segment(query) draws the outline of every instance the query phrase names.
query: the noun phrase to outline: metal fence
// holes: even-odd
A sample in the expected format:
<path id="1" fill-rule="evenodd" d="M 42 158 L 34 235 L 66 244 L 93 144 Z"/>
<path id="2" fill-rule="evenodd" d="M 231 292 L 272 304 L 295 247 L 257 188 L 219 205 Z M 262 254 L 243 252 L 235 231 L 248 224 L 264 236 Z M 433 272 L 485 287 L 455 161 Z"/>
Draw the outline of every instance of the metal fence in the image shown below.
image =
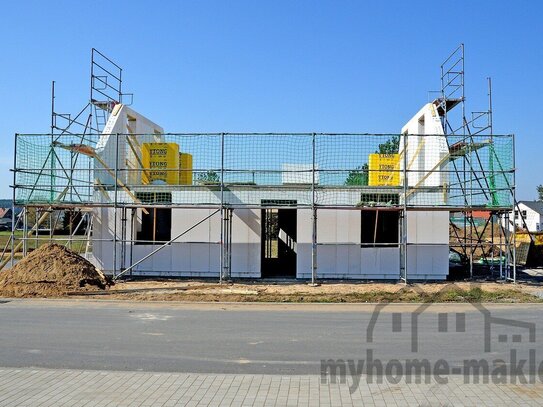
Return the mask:
<path id="1" fill-rule="evenodd" d="M 464 208 L 510 209 L 513 205 L 514 175 L 514 135 L 474 136 L 378 134 L 272 133 L 210 133 L 149 135 L 119 134 L 16 134 L 14 178 L 16 204 L 98 205 L 139 206 L 143 205 L 259 207 L 265 205 L 292 203 L 298 206 L 343 207 L 398 207 L 455 209 Z M 174 182 L 156 179 L 156 169 L 145 160 L 143 152 L 145 146 L 156 142 L 171 143 L 178 152 L 191 157 L 190 165 L 172 161 L 159 169 L 162 175 L 177 174 Z"/>

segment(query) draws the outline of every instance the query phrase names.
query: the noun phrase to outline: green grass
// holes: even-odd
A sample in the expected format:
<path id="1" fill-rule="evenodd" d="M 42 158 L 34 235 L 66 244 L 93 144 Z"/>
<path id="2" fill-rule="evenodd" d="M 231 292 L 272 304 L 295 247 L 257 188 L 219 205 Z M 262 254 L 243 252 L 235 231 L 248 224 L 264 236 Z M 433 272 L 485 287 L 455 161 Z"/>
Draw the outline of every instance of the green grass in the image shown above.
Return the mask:
<path id="1" fill-rule="evenodd" d="M 28 250 L 33 250 L 42 245 L 50 242 L 49 239 L 49 234 L 43 234 L 36 236 L 34 235 L 27 240 L 27 246 Z M 74 236 L 72 239 L 72 250 L 81 253 L 85 251 L 86 241 L 86 236 Z M 0 253 L 2 252 L 5 246 L 9 241 L 11 233 L 10 231 L 0 231 Z M 52 241 L 64 245 L 68 242 L 69 235 L 54 234 L 54 239 L 63 239 L 61 240 Z M 14 244 L 17 245 L 24 234 L 22 230 L 17 230 L 15 233 L 15 240 Z M 11 244 L 7 247 L 7 252 L 11 252 Z"/>
<path id="2" fill-rule="evenodd" d="M 241 301 L 250 301 L 263 302 L 270 301 L 277 302 L 330 303 L 334 302 L 353 303 L 445 303 L 536 303 L 543 302 L 543 300 L 530 294 L 513 289 L 506 289 L 495 291 L 487 291 L 478 287 L 466 290 L 454 288 L 435 293 L 429 293 L 419 292 L 409 289 L 398 292 L 377 291 L 364 293 L 328 294 L 290 294 L 286 295 L 274 294 L 244 295 Z"/>

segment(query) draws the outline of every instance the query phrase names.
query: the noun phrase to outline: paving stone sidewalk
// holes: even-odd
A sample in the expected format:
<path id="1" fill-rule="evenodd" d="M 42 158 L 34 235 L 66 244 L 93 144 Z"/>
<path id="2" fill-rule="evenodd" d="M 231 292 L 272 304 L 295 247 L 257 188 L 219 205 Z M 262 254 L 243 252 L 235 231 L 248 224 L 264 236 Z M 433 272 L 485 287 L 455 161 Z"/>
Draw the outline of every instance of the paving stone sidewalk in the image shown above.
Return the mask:
<path id="1" fill-rule="evenodd" d="M 358 387 L 351 393 L 348 385 L 352 383 L 321 383 L 320 376 L 294 376 L 165 373 L 131 372 L 108 372 L 104 371 L 20 368 L 0 368 L 0 406 L 308 406 L 359 406 L 364 405 L 387 406 L 450 406 L 463 405 L 494 406 L 529 405 L 538 406 L 543 404 L 543 387 L 541 383 L 524 385 L 464 384 L 461 376 L 450 376 L 448 384 L 412 384 L 366 383 L 363 377 Z"/>

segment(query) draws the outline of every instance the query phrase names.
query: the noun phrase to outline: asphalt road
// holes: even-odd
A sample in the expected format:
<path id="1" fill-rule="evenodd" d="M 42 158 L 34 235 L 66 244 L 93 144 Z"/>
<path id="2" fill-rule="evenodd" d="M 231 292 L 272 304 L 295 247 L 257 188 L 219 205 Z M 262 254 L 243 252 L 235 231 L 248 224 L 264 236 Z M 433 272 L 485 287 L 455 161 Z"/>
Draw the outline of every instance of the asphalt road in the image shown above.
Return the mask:
<path id="1" fill-rule="evenodd" d="M 388 305 L 375 315 L 375 305 L 247 304 L 198 304 L 60 300 L 11 300 L 0 303 L 0 367 L 23 367 L 209 373 L 319 374 L 321 360 L 335 359 L 352 360 L 368 359 L 368 348 L 372 357 L 386 363 L 394 359 L 426 358 L 432 361 L 443 359 L 452 366 L 460 365 L 463 360 L 474 358 L 503 359 L 508 365 L 512 348 L 520 356 L 532 349 L 538 361 L 543 359 L 541 315 L 543 306 L 532 304 L 489 305 L 489 335 L 491 348 L 484 352 L 484 313 L 469 304 L 432 305 L 419 314 L 415 331 L 414 316 L 418 305 Z M 368 339 L 368 328 L 374 315 L 373 337 Z M 530 326 L 535 326 L 535 337 L 530 337 Z M 413 353 L 412 338 L 416 338 L 417 349 Z"/>

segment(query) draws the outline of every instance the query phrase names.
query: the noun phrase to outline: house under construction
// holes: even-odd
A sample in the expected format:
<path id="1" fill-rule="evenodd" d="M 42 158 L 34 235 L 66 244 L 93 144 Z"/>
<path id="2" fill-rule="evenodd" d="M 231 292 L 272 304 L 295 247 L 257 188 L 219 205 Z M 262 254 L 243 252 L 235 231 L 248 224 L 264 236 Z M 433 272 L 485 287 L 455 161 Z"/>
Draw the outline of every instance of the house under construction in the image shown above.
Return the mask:
<path id="1" fill-rule="evenodd" d="M 14 203 L 23 207 L 23 215 L 14 220 L 13 229 L 24 228 L 23 238 L 11 236 L 11 253 L 28 250 L 28 243 L 39 230 L 42 223 L 49 222 L 50 240 L 56 240 L 51 213 L 62 209 L 80 213 L 81 223 L 73 226 L 73 233 L 84 221 L 88 224 L 86 255 L 99 269 L 115 276 L 172 276 L 228 278 L 270 278 L 330 279 L 443 280 L 448 276 L 451 245 L 474 265 L 474 254 L 498 269 L 502 278 L 515 279 L 515 246 L 507 219 L 515 203 L 514 136 L 493 134 L 490 91 L 488 110 L 466 117 L 464 91 L 464 52 L 462 44 L 441 66 L 441 91 L 415 114 L 397 134 L 259 133 L 171 133 L 130 107 L 132 95 L 122 92 L 122 69 L 98 51 L 92 49 L 90 102 L 76 117 L 56 113 L 53 94 L 51 133 L 45 134 L 17 134 L 14 167 Z M 472 212 L 480 209 L 491 213 L 483 230 L 474 227 Z M 451 227 L 451 214 L 462 213 L 463 225 Z M 37 213 L 33 226 L 25 220 L 25 214 L 32 209 Z M 460 118 L 458 127 L 452 123 L 455 113 Z M 451 232 L 457 237 L 452 244 Z"/>

